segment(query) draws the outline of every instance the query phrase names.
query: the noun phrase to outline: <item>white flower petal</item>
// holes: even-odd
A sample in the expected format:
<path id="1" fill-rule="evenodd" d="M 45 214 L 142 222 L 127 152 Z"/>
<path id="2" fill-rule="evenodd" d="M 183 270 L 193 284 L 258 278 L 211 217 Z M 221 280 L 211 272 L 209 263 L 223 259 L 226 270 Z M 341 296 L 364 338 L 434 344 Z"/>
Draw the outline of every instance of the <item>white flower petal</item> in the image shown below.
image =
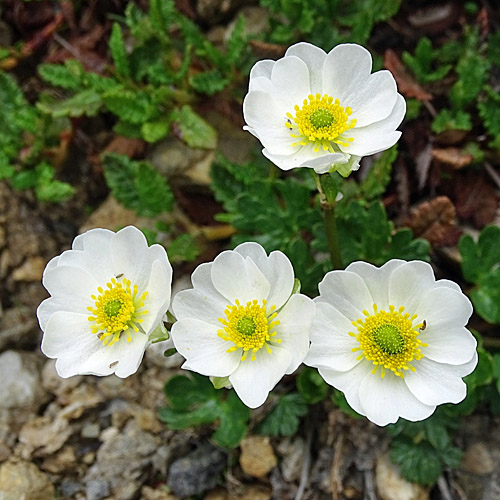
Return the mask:
<path id="1" fill-rule="evenodd" d="M 255 360 L 251 360 L 251 356 L 249 354 L 246 360 L 241 362 L 236 371 L 229 376 L 229 380 L 239 397 L 245 405 L 251 408 L 256 408 L 264 403 L 269 393 L 281 379 L 285 374 L 292 361 L 291 353 L 287 350 L 278 346 L 273 346 L 270 354 L 265 349 L 261 349 L 255 353 Z"/>
<path id="2" fill-rule="evenodd" d="M 311 93 L 314 94 L 319 93 L 323 94 L 322 73 L 323 64 L 327 54 L 320 48 L 305 42 L 300 42 L 288 48 L 285 54 L 285 57 L 290 56 L 294 56 L 300 58 L 307 65 L 309 72 Z"/>
<path id="3" fill-rule="evenodd" d="M 312 300 L 304 295 L 300 294 L 294 294 L 279 313 L 275 319 L 281 322 L 273 329 L 277 333 L 276 338 L 281 340 L 280 346 L 289 351 L 292 357 L 290 365 L 285 373 L 289 374 L 293 373 L 303 361 L 309 349 L 309 331 L 315 315 L 316 307 Z"/>
<path id="4" fill-rule="evenodd" d="M 274 154 L 266 149 L 262 150 L 263 155 L 277 165 L 282 170 L 289 170 L 302 167 L 313 168 L 320 173 L 327 171 L 336 163 L 344 163 L 349 157 L 343 153 L 326 153 L 322 150 L 315 152 L 312 145 L 308 144 L 307 146 L 298 146 L 294 147 L 291 154 L 287 155 L 282 155 Z"/>
<path id="5" fill-rule="evenodd" d="M 178 321 L 172 326 L 171 334 L 174 344 L 179 353 L 187 359 L 182 368 L 191 370 L 207 376 L 225 377 L 233 373 L 237 368 L 240 363 L 240 359 L 242 354 L 242 350 L 227 352 L 234 344 L 221 338 L 217 334 L 218 328 L 213 325 L 197 319 L 187 318 Z"/>
<path id="6" fill-rule="evenodd" d="M 80 268 L 71 266 L 61 266 L 57 266 L 44 273 L 43 281 L 43 285 L 52 296 L 66 297 L 70 300 L 83 304 L 82 310 L 85 311 L 87 306 L 92 302 L 91 295 L 96 293 L 99 284 L 90 273 Z"/>
<path id="7" fill-rule="evenodd" d="M 360 352 L 353 352 L 352 349 L 358 347 L 359 343 L 349 333 L 357 330 L 348 319 L 328 303 L 320 302 L 316 302 L 316 314 L 311 329 L 310 337 L 311 341 L 311 347 L 304 361 L 307 365 L 319 368 L 344 372 L 350 370 L 359 363 L 358 357 Z"/>
<path id="8" fill-rule="evenodd" d="M 88 315 L 71 312 L 58 311 L 53 313 L 46 323 L 41 345 L 41 349 L 44 354 L 50 358 L 59 358 L 56 363 L 56 368 L 58 373 L 61 377 L 66 378 L 74 375 L 81 374 L 81 367 L 88 357 L 92 355 L 104 346 L 96 335 L 92 334 L 89 327 Z"/>
<path id="9" fill-rule="evenodd" d="M 147 241 L 143 233 L 133 226 L 128 226 L 115 234 L 110 243 L 110 250 L 112 257 L 114 270 L 118 275 L 123 273 L 125 278 L 131 281 L 132 286 L 136 284 L 139 290 L 144 290 L 150 275 L 150 264 L 149 259 L 145 258 L 148 248 Z"/>
<path id="10" fill-rule="evenodd" d="M 148 292 L 145 302 L 145 308 L 149 311 L 143 318 L 141 326 L 147 336 L 157 327 L 165 314 L 170 304 L 171 282 L 172 277 L 171 273 L 165 266 L 163 261 L 156 260 L 152 263 L 150 279 L 145 290 Z"/>
<path id="11" fill-rule="evenodd" d="M 83 314 L 87 319 L 88 312 L 82 305 L 82 303 L 76 300 L 68 300 L 68 297 L 63 295 L 58 295 L 44 300 L 37 308 L 37 317 L 42 331 L 45 331 L 47 322 L 52 315 L 53 314 L 59 311 L 69 312 Z"/>
<path id="12" fill-rule="evenodd" d="M 350 370 L 345 372 L 339 372 L 323 368 L 319 368 L 318 371 L 322 377 L 326 382 L 344 393 L 347 401 L 353 410 L 354 410 L 362 415 L 364 411 L 361 405 L 359 394 L 360 385 L 365 376 L 370 373 L 373 368 L 372 364 L 368 362 L 360 362 Z"/>
<path id="13" fill-rule="evenodd" d="M 269 79 L 271 78 L 272 71 L 275 61 L 271 60 L 261 60 L 256 63 L 252 68 L 250 74 L 249 91 L 253 90 L 252 87 L 252 82 L 257 78 L 263 77 Z"/>
<path id="14" fill-rule="evenodd" d="M 241 254 L 233 251 L 226 251 L 218 255 L 214 261 L 211 271 L 212 282 L 217 290 L 232 304 L 238 299 L 242 305 L 246 305 L 247 301 L 258 300 L 259 302 L 268 297 L 270 290 L 270 284 L 263 274 L 252 260 L 248 258 L 245 259 Z"/>
<path id="15" fill-rule="evenodd" d="M 90 230 L 76 237 L 71 248 L 75 250 L 83 250 L 86 256 L 92 263 L 91 268 L 87 270 L 93 274 L 98 281 L 104 280 L 108 280 L 115 274 L 110 249 L 111 240 L 115 234 L 111 231 L 99 228 Z"/>
<path id="16" fill-rule="evenodd" d="M 418 322 L 426 318 L 420 317 L 420 312 L 417 307 L 423 295 L 436 286 L 434 274 L 432 267 L 428 263 L 421 261 L 411 261 L 404 263 L 395 270 L 391 275 L 389 285 L 389 303 L 397 307 L 404 306 L 406 311 L 411 315 L 417 313 L 419 314 Z"/>
<path id="17" fill-rule="evenodd" d="M 410 390 L 419 400 L 428 405 L 437 405 L 445 403 L 458 403 L 464 399 L 466 395 L 466 386 L 462 379 L 454 373 L 452 365 L 448 365 L 437 363 L 427 358 L 423 358 L 417 362 L 414 362 L 415 372 L 409 371 L 405 373 L 404 381 Z"/>
<path id="18" fill-rule="evenodd" d="M 290 261 L 286 255 L 279 251 L 271 252 L 268 256 L 262 246 L 253 242 L 247 242 L 236 247 L 234 251 L 245 257 L 249 257 L 254 262 L 270 284 L 270 290 L 267 299 L 268 307 L 275 305 L 277 309 L 281 308 L 290 296 L 294 285 L 294 273 L 292 265 Z"/>
<path id="19" fill-rule="evenodd" d="M 213 263 L 204 263 L 197 267 L 191 278 L 195 289 L 179 291 L 175 296 L 172 303 L 172 310 L 175 317 L 179 320 L 187 318 L 192 318 L 201 320 L 221 328 L 221 324 L 218 319 L 224 316 L 224 312 L 230 301 L 220 294 L 214 287 L 211 280 L 211 271 Z"/>
<path id="20" fill-rule="evenodd" d="M 345 133 L 355 140 L 347 146 L 338 146 L 341 150 L 347 153 L 363 156 L 374 154 L 389 148 L 395 144 L 401 135 L 401 132 L 395 130 L 400 124 L 404 117 L 406 110 L 406 104 L 403 97 L 398 94 L 395 106 L 391 113 L 385 119 L 363 127 L 356 126 L 352 129 Z"/>
<path id="21" fill-rule="evenodd" d="M 300 106 L 311 92 L 309 71 L 305 62 L 297 57 L 293 56 L 289 56 L 278 60 L 273 67 L 271 77 L 272 82 L 286 101 L 290 103 L 291 107 L 288 111 L 293 114 L 295 104 Z"/>
<path id="22" fill-rule="evenodd" d="M 445 363 L 453 365 L 460 365 L 470 361 L 476 351 L 477 342 L 473 335 L 464 327 L 455 327 L 448 330 L 441 328 L 437 329 L 429 324 L 424 331 L 420 333 L 419 337 L 422 342 L 429 345 L 421 349 L 425 357 L 440 363 Z"/>
<path id="23" fill-rule="evenodd" d="M 87 358 L 80 367 L 80 373 L 90 375 L 105 376 L 113 373 L 122 378 L 126 378 L 136 372 L 143 358 L 148 343 L 148 339 L 146 335 L 140 332 L 130 331 L 131 340 L 129 343 L 127 332 L 122 336 L 119 341 L 111 345 L 103 346 L 96 352 Z"/>
<path id="24" fill-rule="evenodd" d="M 372 58 L 370 52 L 362 46 L 355 44 L 340 44 L 333 48 L 327 55 L 323 64 L 323 87 L 324 91 L 335 98 L 343 98 L 350 87 L 353 93 L 365 83 L 368 76 L 371 72 L 372 66 Z"/>
<path id="25" fill-rule="evenodd" d="M 349 320 L 353 321 L 364 317 L 363 310 L 371 310 L 373 303 L 372 297 L 364 281 L 358 274 L 347 271 L 332 271 L 327 273 L 322 281 L 318 286 L 320 295 L 316 300 L 322 302 L 326 302 L 332 305 Z"/>
<path id="26" fill-rule="evenodd" d="M 406 263 L 406 261 L 395 259 L 389 261 L 379 268 L 371 264 L 362 261 L 351 263 L 345 270 L 358 274 L 364 281 L 373 299 L 373 303 L 377 305 L 379 309 L 387 309 L 390 304 L 388 293 L 388 287 L 390 278 L 392 274 L 397 268 Z"/>
<path id="27" fill-rule="evenodd" d="M 419 321 L 425 320 L 428 327 L 432 327 L 436 331 L 441 330 L 445 331 L 455 327 L 460 327 L 466 325 L 473 311 L 472 305 L 467 297 L 463 294 L 449 287 L 437 287 L 431 289 L 424 293 L 415 308 Z"/>
<path id="28" fill-rule="evenodd" d="M 384 379 L 382 379 L 379 372 L 372 374 L 371 372 L 365 375 L 359 388 L 359 395 L 361 406 L 363 410 L 362 414 L 377 425 L 382 426 L 395 422 L 401 417 L 411 421 L 418 421 L 423 420 L 431 415 L 435 409 L 435 405 L 427 405 L 423 403 L 412 394 L 406 386 L 404 381 L 387 370 Z"/>

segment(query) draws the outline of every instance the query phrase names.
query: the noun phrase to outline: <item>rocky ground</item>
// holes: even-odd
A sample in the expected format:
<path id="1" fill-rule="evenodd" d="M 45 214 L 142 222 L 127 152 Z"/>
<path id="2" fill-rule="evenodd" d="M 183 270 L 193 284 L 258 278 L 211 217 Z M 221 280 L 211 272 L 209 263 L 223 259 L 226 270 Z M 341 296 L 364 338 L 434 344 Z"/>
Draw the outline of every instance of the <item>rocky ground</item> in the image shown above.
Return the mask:
<path id="1" fill-rule="evenodd" d="M 40 282 L 47 261 L 69 247 L 75 234 L 94 227 L 118 228 L 132 223 L 144 228 L 153 221 L 142 220 L 109 197 L 95 179 L 100 177 L 84 152 L 85 140 L 75 140 L 75 169 L 82 177 L 73 181 L 79 195 L 63 205 L 49 208 L 37 202 L 31 192 L 16 192 L 0 181 L 0 500 L 170 500 L 191 498 L 202 500 L 377 500 L 500 500 L 500 419 L 479 413 L 465 419 L 459 433 L 459 443 L 465 452 L 460 469 L 444 474 L 432 489 L 405 482 L 387 457 L 388 436 L 365 419 L 353 420 L 327 400 L 313 408 L 295 437 L 278 439 L 258 435 L 254 426 L 236 451 L 220 450 L 210 442 L 211 428 L 181 431 L 170 431 L 157 417 L 157 410 L 166 404 L 162 386 L 171 375 L 180 371 L 181 356 L 163 357 L 164 346 L 157 344 L 148 350 L 138 373 L 124 380 L 113 376 L 101 378 L 91 376 L 62 379 L 56 374 L 53 360 L 46 359 L 39 350 L 41 335 L 36 318 L 36 307 L 47 295 Z M 149 160 L 173 182 L 183 206 L 175 209 L 192 217 L 198 198 L 207 194 L 208 168 L 215 152 L 192 151 L 176 139 L 166 139 L 146 153 Z M 219 131 L 219 149 L 230 161 L 243 162 L 255 144 L 250 136 L 217 114 L 208 118 Z M 213 1 L 200 1 L 201 15 L 216 25 L 208 35 L 212 40 L 223 39 L 228 26 L 218 26 Z M 257 6 L 247 6 L 244 12 L 255 31 L 268 24 Z M 188 286 L 189 267 L 176 268 L 177 289 Z M 123 150 L 124 145 L 111 144 L 109 135 L 104 134 L 94 141 L 102 148 Z M 205 260 L 210 260 L 219 243 L 214 235 L 214 250 L 208 250 Z M 228 11 L 235 10 L 236 1 L 221 2 Z M 267 407 L 254 411 L 253 423 L 266 411 Z"/>

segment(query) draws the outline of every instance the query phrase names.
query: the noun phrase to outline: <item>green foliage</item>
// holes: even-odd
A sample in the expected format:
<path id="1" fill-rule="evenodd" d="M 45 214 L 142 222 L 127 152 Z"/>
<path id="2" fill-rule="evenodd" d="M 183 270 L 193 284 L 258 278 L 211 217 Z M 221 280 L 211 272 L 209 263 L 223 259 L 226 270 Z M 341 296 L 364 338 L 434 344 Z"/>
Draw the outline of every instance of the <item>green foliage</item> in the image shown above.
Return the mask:
<path id="1" fill-rule="evenodd" d="M 344 2 L 340 0 L 334 0 L 327 2 L 305 2 L 301 0 L 260 0 L 260 5 L 269 9 L 273 16 L 270 21 L 271 27 L 269 41 L 282 44 L 289 45 L 299 40 L 307 40 L 326 49 L 330 48 L 339 43 L 346 42 L 366 43 L 375 24 L 389 19 L 397 13 L 401 4 L 401 0 L 361 0 L 354 2 Z"/>
<path id="2" fill-rule="evenodd" d="M 482 231 L 476 243 L 471 236 L 465 235 L 459 240 L 459 248 L 462 258 L 462 271 L 466 280 L 477 285 L 471 292 L 470 296 L 477 313 L 490 323 L 500 323 L 500 228 L 493 226 L 487 226 Z"/>
<path id="3" fill-rule="evenodd" d="M 445 467 L 455 468 L 459 466 L 463 452 L 452 444 L 451 432 L 458 426 L 457 418 L 448 416 L 440 410 L 423 422 L 409 422 L 402 419 L 387 428 L 394 437 L 391 443 L 390 456 L 393 462 L 400 466 L 403 477 L 410 481 L 426 485 L 432 485 L 442 473 Z"/>
<path id="4" fill-rule="evenodd" d="M 449 64 L 433 68 L 435 59 L 437 55 L 435 50 L 433 50 L 431 41 L 426 37 L 422 37 L 419 41 L 416 47 L 414 56 L 405 51 L 402 55 L 402 60 L 413 72 L 419 81 L 423 83 L 429 83 L 441 80 L 443 78 L 448 74 L 452 66 Z"/>
<path id="5" fill-rule="evenodd" d="M 266 435 L 275 436 L 291 436 L 297 433 L 300 422 L 300 418 L 307 414 L 308 411 L 306 402 L 299 393 L 289 393 L 280 397 L 278 403 L 264 419 L 259 426 L 259 432 Z"/>
<path id="6" fill-rule="evenodd" d="M 102 159 L 106 181 L 114 197 L 126 207 L 136 211 L 141 216 L 154 216 L 171 210 L 173 199 L 172 193 L 166 181 L 160 173 L 148 162 L 139 162 L 131 160 L 127 156 L 113 153 L 106 153 Z"/>
<path id="7" fill-rule="evenodd" d="M 163 388 L 170 405 L 159 410 L 159 418 L 173 429 L 180 429 L 207 424 L 212 424 L 218 421 L 218 426 L 212 438 L 218 445 L 227 448 L 233 448 L 237 446 L 246 433 L 250 416 L 250 411 L 239 399 L 234 391 L 219 391 L 214 388 L 208 378 L 193 373 L 189 376 L 179 375 L 170 378 Z"/>
<path id="8" fill-rule="evenodd" d="M 183 107 L 174 111 L 171 115 L 171 119 L 179 127 L 182 138 L 189 147 L 198 148 L 215 149 L 217 142 L 217 135 L 214 129 L 196 113 L 193 110 L 190 106 L 184 105 Z"/>
<path id="9" fill-rule="evenodd" d="M 435 117 L 431 126 L 432 132 L 439 133 L 449 130 L 459 130 L 470 131 L 472 127 L 471 117 L 469 113 L 460 110 L 456 111 L 448 109 L 442 109 Z"/>
<path id="10" fill-rule="evenodd" d="M 359 188 L 361 194 L 365 200 L 369 201 L 378 197 L 384 193 L 391 179 L 392 166 L 398 155 L 398 144 L 383 152 L 373 164 L 371 169 Z"/>
<path id="11" fill-rule="evenodd" d="M 339 205 L 339 217 L 337 222 L 342 256 L 345 265 L 357 260 L 363 260 L 380 265 L 393 258 L 400 258 L 406 260 L 414 259 L 428 261 L 429 257 L 430 245 L 425 239 L 413 239 L 411 230 L 405 228 L 395 231 L 393 223 L 388 219 L 382 203 L 377 202 L 367 205 L 361 201 L 353 200 L 345 206 Z M 321 234 L 318 234 L 318 240 L 321 241 Z"/>
<path id="12" fill-rule="evenodd" d="M 500 95 L 491 88 L 488 85 L 485 89 L 485 98 L 477 103 L 479 114 L 488 133 L 495 138 L 500 136 Z"/>
<path id="13" fill-rule="evenodd" d="M 306 403 L 310 404 L 314 404 L 324 400 L 327 396 L 329 391 L 329 387 L 318 372 L 318 371 L 312 368 L 304 366 L 297 377 L 296 382 L 298 391 Z"/>
<path id="14" fill-rule="evenodd" d="M 120 25 L 117 23 L 113 23 L 111 34 L 109 41 L 109 47 L 115 66 L 117 74 L 123 77 L 130 77 L 130 67 L 128 58 L 123 38 L 123 34 Z"/>
<path id="15" fill-rule="evenodd" d="M 195 238 L 188 233 L 183 233 L 176 238 L 169 244 L 168 249 L 169 260 L 173 263 L 182 262 L 193 262 L 200 253 L 200 248 Z"/>

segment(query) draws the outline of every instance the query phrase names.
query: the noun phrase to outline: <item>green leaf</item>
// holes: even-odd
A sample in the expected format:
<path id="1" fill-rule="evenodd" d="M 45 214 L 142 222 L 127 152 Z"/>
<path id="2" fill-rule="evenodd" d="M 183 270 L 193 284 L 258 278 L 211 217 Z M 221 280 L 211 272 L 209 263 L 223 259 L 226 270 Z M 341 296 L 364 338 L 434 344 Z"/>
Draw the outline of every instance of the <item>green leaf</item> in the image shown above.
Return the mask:
<path id="1" fill-rule="evenodd" d="M 406 438 L 402 437 L 398 437 L 392 440 L 390 455 L 392 461 L 399 466 L 403 477 L 409 481 L 419 483 L 425 485 L 431 485 L 435 483 L 442 472 L 442 468 L 441 461 L 436 451 L 431 445 L 424 441 L 417 444 Z"/>
<path id="2" fill-rule="evenodd" d="M 195 74 L 189 78 L 189 83 L 196 91 L 210 96 L 223 90 L 229 82 L 229 79 L 225 78 L 218 69 L 215 69 Z"/>
<path id="3" fill-rule="evenodd" d="M 71 59 L 67 59 L 63 65 L 57 64 L 43 64 L 39 65 L 38 70 L 42 78 L 53 86 L 58 86 L 69 90 L 78 91 L 82 90 L 82 83 L 85 70 L 79 61 Z"/>
<path id="4" fill-rule="evenodd" d="M 153 143 L 158 141 L 167 135 L 169 131 L 169 122 L 165 120 L 159 120 L 151 122 L 144 123 L 141 127 L 141 132 L 142 138 L 148 142 Z"/>
<path id="5" fill-rule="evenodd" d="M 426 431 L 427 438 L 432 445 L 438 450 L 442 450 L 448 447 L 451 443 L 451 439 L 446 426 L 443 422 L 436 419 L 431 418 L 424 422 Z"/>
<path id="6" fill-rule="evenodd" d="M 370 200 L 378 197 L 384 193 L 391 179 L 392 166 L 398 155 L 397 144 L 382 153 L 378 159 L 374 162 L 368 174 L 360 186 L 360 191 L 365 200 Z"/>
<path id="7" fill-rule="evenodd" d="M 336 389 L 333 389 L 332 396 L 332 400 L 337 407 L 338 407 L 345 413 L 351 417 L 356 418 L 364 418 L 354 410 L 350 406 L 345 397 L 344 393 Z"/>
<path id="8" fill-rule="evenodd" d="M 217 429 L 212 437 L 215 443 L 224 448 L 233 448 L 237 447 L 245 435 L 248 429 L 248 424 L 251 414 L 249 408 L 243 404 L 234 391 L 230 391 L 221 407 L 220 421 Z"/>
<path id="9" fill-rule="evenodd" d="M 120 26 L 116 21 L 113 25 L 109 41 L 109 47 L 117 73 L 122 76 L 127 78 L 130 77 L 130 68 L 127 54 L 123 38 L 123 34 Z"/>
<path id="10" fill-rule="evenodd" d="M 195 148 L 215 149 L 217 142 L 217 135 L 215 130 L 204 120 L 188 105 L 185 105 L 181 108 L 173 111 L 170 118 L 177 124 L 180 130 L 181 136 L 188 146 Z"/>
<path id="11" fill-rule="evenodd" d="M 204 402 L 194 409 L 189 411 L 177 410 L 169 407 L 161 408 L 158 412 L 158 417 L 172 429 L 177 430 L 200 425 L 212 423 L 220 416 L 220 406 L 218 401 L 214 399 L 211 399 Z"/>
<path id="12" fill-rule="evenodd" d="M 467 235 L 462 236 L 458 246 L 462 259 L 462 271 L 465 279 L 470 282 L 478 283 L 482 277 L 490 273 L 492 269 L 497 267 L 500 263 L 500 228 L 496 226 L 487 226 L 482 230 L 476 244 L 471 236 Z"/>
<path id="13" fill-rule="evenodd" d="M 214 388 L 218 390 L 225 388 L 230 384 L 228 375 L 227 377 L 210 377 L 210 380 Z"/>
<path id="14" fill-rule="evenodd" d="M 148 122 L 157 113 L 157 109 L 150 97 L 146 92 L 138 91 L 134 91 L 122 88 L 114 88 L 102 94 L 102 100 L 108 109 L 122 120 L 134 124 L 140 124 Z"/>
<path id="15" fill-rule="evenodd" d="M 485 88 L 485 99 L 478 102 L 478 108 L 480 116 L 488 133 L 495 137 L 500 136 L 500 95 L 487 85 Z"/>
<path id="16" fill-rule="evenodd" d="M 166 36 L 168 28 L 172 25 L 175 19 L 176 11 L 174 0 L 149 0 L 149 16 L 153 27 L 161 32 Z"/>
<path id="17" fill-rule="evenodd" d="M 193 262 L 200 253 L 200 247 L 197 241 L 197 239 L 188 233 L 184 233 L 175 238 L 169 245 L 168 250 L 170 262 L 174 263 L 187 262 Z"/>
<path id="18" fill-rule="evenodd" d="M 307 404 L 299 393 L 290 393 L 285 395 L 281 396 L 277 404 L 265 418 L 261 423 L 259 427 L 259 432 L 266 435 L 275 436 L 293 436 L 298 430 L 301 417 L 307 414 Z"/>
<path id="19" fill-rule="evenodd" d="M 329 387 L 318 372 L 317 370 L 309 367 L 304 367 L 296 379 L 297 388 L 306 403 L 310 404 L 314 404 L 324 400 L 327 396 L 329 391 Z"/>
<path id="20" fill-rule="evenodd" d="M 478 362 L 476 367 L 472 373 L 465 377 L 464 381 L 467 383 L 468 391 L 470 391 L 478 387 L 486 385 L 492 381 L 494 373 L 493 357 L 489 352 L 485 351 L 482 347 L 478 347 L 477 351 L 478 353 Z"/>
<path id="21" fill-rule="evenodd" d="M 190 376 L 182 375 L 177 375 L 170 378 L 164 386 L 164 391 L 170 403 L 171 407 L 175 410 L 186 410 L 195 405 L 217 398 L 216 392 L 208 378 L 191 372 Z"/>
<path id="22" fill-rule="evenodd" d="M 472 128 L 472 123 L 470 114 L 460 110 L 454 111 L 447 109 L 442 109 L 435 117 L 431 126 L 432 131 L 436 133 L 441 133 L 448 130 L 459 130 L 470 131 Z"/>
<path id="23" fill-rule="evenodd" d="M 489 73 L 490 63 L 476 53 L 471 53 L 459 61 L 456 69 L 459 79 L 452 87 L 450 93 L 450 100 L 454 107 L 458 109 L 462 108 L 477 98 L 478 94 L 482 89 L 488 78 Z"/>
<path id="24" fill-rule="evenodd" d="M 139 162 L 131 160 L 126 156 L 113 153 L 107 153 L 102 157 L 106 181 L 116 199 L 128 208 L 135 210 L 139 215 L 151 217 L 171 210 L 173 201 L 173 195 L 164 177 L 149 162 Z"/>
<path id="25" fill-rule="evenodd" d="M 50 115 L 55 118 L 67 116 L 71 117 L 90 116 L 96 116 L 102 104 L 101 98 L 98 93 L 91 89 L 87 89 L 82 91 L 67 99 L 60 101 L 55 100 L 46 96 L 37 102 L 37 108 L 41 111 Z"/>

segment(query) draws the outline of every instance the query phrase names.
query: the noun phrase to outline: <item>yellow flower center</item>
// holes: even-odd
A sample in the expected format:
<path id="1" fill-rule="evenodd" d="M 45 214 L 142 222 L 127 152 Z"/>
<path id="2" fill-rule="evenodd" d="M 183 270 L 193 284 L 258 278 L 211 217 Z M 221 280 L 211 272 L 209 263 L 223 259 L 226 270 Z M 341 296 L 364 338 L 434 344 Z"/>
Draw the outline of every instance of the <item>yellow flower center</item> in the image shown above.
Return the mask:
<path id="1" fill-rule="evenodd" d="M 424 323 L 413 324 L 417 317 L 416 313 L 412 316 L 408 313 L 404 313 L 403 305 L 397 309 L 392 305 L 388 307 L 390 311 L 378 310 L 377 304 L 373 304 L 373 314 L 363 310 L 364 317 L 352 322 L 357 329 L 357 333 L 349 332 L 350 336 L 355 337 L 359 343 L 359 347 L 352 348 L 353 352 L 362 351 L 358 359 L 364 358 L 375 365 L 372 373 L 376 372 L 379 366 L 381 367 L 381 376 L 384 377 L 386 369 L 390 370 L 397 376 L 404 378 L 404 371 L 409 370 L 416 371 L 410 363 L 424 357 L 419 347 L 427 347 L 418 337 L 420 330 L 424 328 Z"/>
<path id="2" fill-rule="evenodd" d="M 225 310 L 226 318 L 219 318 L 218 321 L 224 325 L 223 329 L 218 330 L 218 336 L 225 340 L 234 343 L 226 352 L 232 352 L 243 348 L 242 361 L 246 359 L 248 351 L 251 351 L 251 360 L 255 360 L 255 353 L 259 350 L 264 347 L 269 354 L 273 351 L 267 342 L 271 342 L 281 343 L 281 339 L 275 339 L 276 333 L 271 330 L 281 322 L 274 319 L 277 315 L 276 308 L 274 305 L 267 310 L 266 300 L 262 300 L 262 305 L 259 305 L 258 300 L 249 301 L 245 306 L 241 305 L 239 301 L 235 299 L 235 305 L 228 305 Z"/>
<path id="3" fill-rule="evenodd" d="M 145 299 L 148 294 L 147 291 L 138 296 L 138 288 L 135 284 L 131 289 L 131 282 L 124 277 L 120 283 L 116 278 L 112 278 L 110 282 L 106 283 L 107 289 L 98 286 L 98 295 L 91 295 L 92 299 L 95 303 L 94 307 L 89 306 L 87 309 L 93 314 L 87 318 L 91 324 L 91 331 L 98 336 L 105 346 L 112 345 L 120 339 L 121 334 L 126 332 L 128 337 L 128 342 L 131 342 L 131 329 L 137 332 L 139 329 L 138 325 L 144 320 L 140 316 L 147 314 L 148 311 L 143 309 Z"/>
<path id="4" fill-rule="evenodd" d="M 296 138 L 300 139 L 291 146 L 305 146 L 310 142 L 315 143 L 314 150 L 318 153 L 320 146 L 326 151 L 335 152 L 332 143 L 346 147 L 355 139 L 351 137 L 346 137 L 342 135 L 356 125 L 356 119 L 348 119 L 352 113 L 351 107 L 345 107 L 340 106 L 340 101 L 326 94 L 322 95 L 318 93 L 315 95 L 308 95 L 309 100 L 304 99 L 302 109 L 297 104 L 295 107 L 296 114 L 287 113 L 287 119 L 284 125 L 290 130 L 292 138 Z"/>

